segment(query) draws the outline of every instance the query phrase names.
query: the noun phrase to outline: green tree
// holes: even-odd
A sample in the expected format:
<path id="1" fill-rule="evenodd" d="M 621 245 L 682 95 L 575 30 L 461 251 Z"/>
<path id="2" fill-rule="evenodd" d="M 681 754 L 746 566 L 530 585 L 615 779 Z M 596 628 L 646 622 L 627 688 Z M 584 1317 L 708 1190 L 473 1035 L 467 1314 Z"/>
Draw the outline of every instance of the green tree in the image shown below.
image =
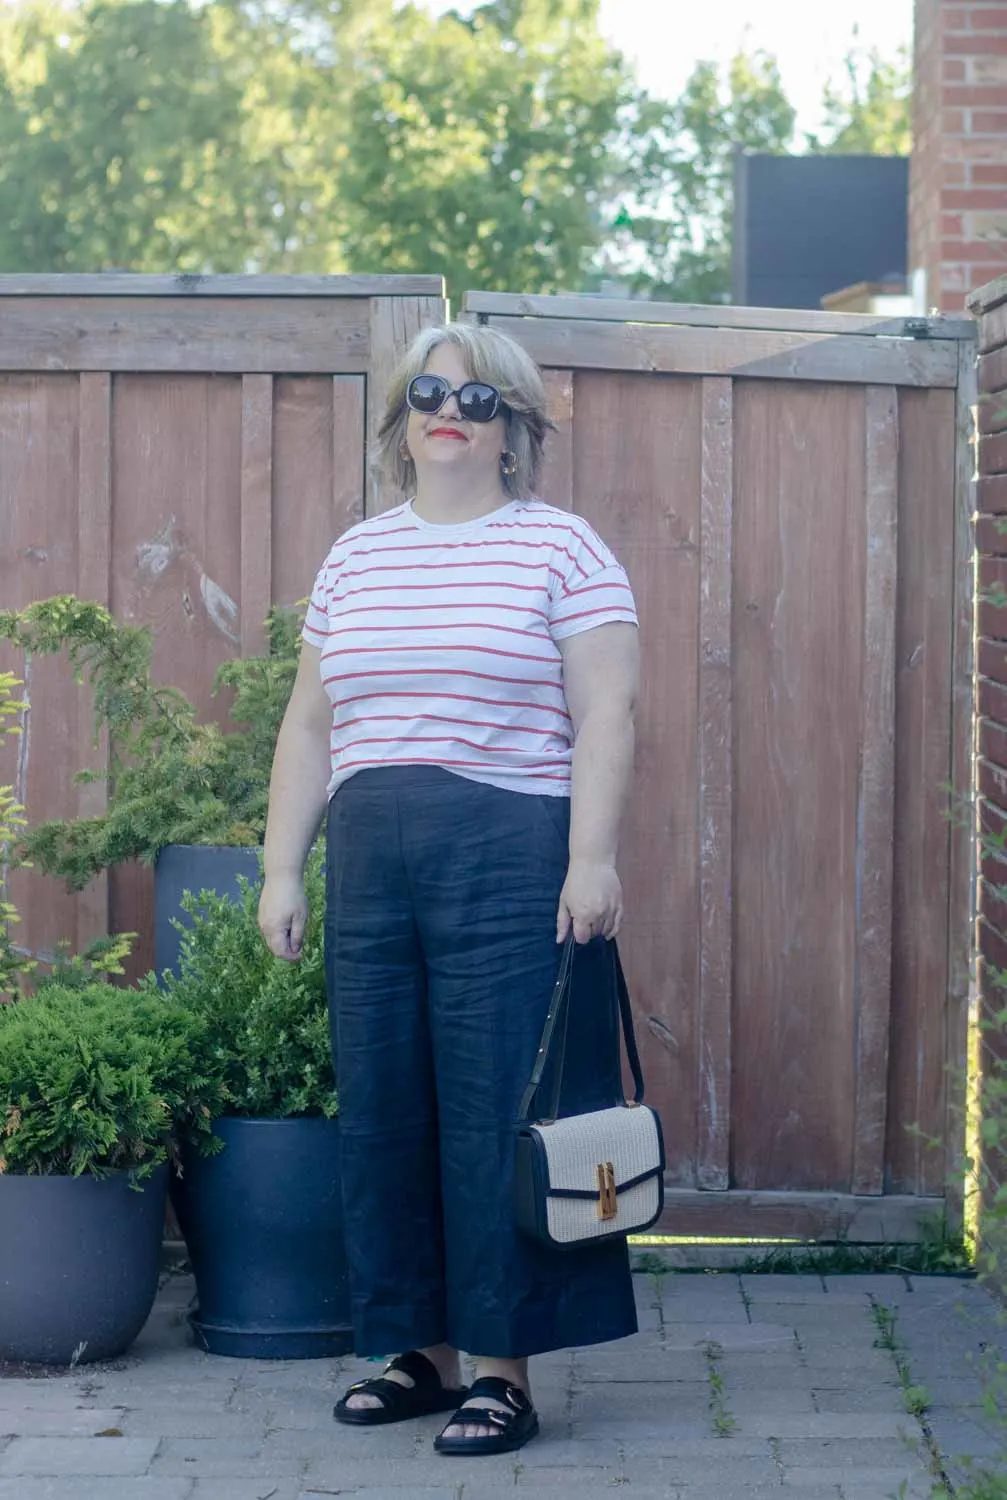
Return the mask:
<path id="1" fill-rule="evenodd" d="M 680 98 L 668 104 L 642 99 L 625 142 L 627 168 L 623 195 L 615 213 L 612 240 L 600 261 L 598 276 L 616 276 L 636 292 L 662 299 L 695 302 L 723 302 L 729 300 L 734 168 L 737 151 L 785 153 L 793 142 L 795 111 L 784 91 L 776 60 L 764 53 L 736 55 L 724 74 L 712 61 L 697 64 Z"/>
<path id="2" fill-rule="evenodd" d="M 853 44 L 844 61 L 845 87 L 837 88 L 831 81 L 826 87 L 823 99 L 823 127 L 821 132 L 807 135 L 807 150 L 814 152 L 832 154 L 909 155 L 911 146 L 912 73 L 908 53 L 902 48 L 894 61 L 886 61 L 874 48 L 867 52 Z"/>
<path id="3" fill-rule="evenodd" d="M 436 19 L 416 5 L 405 5 L 393 16 L 390 0 L 382 16 L 374 6 L 369 27 L 358 38 L 348 110 L 332 120 L 333 134 L 345 147 L 339 173 L 340 207 L 345 216 L 343 255 L 356 270 L 443 271 L 453 295 L 469 287 L 547 291 L 578 288 L 606 227 L 603 205 L 614 181 L 620 116 L 634 93 L 627 69 L 597 31 L 597 0 L 503 0 L 477 8 L 468 19 L 451 12 Z"/>

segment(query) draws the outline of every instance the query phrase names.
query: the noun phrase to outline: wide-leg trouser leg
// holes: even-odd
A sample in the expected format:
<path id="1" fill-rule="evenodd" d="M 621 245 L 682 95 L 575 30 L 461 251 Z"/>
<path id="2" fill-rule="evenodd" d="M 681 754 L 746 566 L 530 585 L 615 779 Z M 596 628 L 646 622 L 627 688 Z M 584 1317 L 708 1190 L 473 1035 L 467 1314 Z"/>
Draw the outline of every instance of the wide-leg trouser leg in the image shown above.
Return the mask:
<path id="1" fill-rule="evenodd" d="M 567 862 L 568 807 L 564 801 L 502 791 L 436 770 L 372 772 L 350 781 L 334 799 L 330 817 L 329 973 L 341 1108 L 347 1233 L 358 1352 L 378 1353 L 445 1340 L 476 1355 L 513 1357 L 623 1337 L 637 1329 L 626 1243 L 614 1240 L 575 1251 L 554 1251 L 525 1239 L 513 1227 L 514 1126 L 521 1093 L 530 1074 L 559 963 L 554 920 Z M 561 1114 L 609 1105 L 621 1096 L 610 946 L 598 940 L 577 952 Z"/>
<path id="2" fill-rule="evenodd" d="M 397 798 L 381 788 L 373 795 L 352 782 L 330 801 L 327 826 L 326 972 L 333 1054 L 339 1102 L 341 1166 L 345 1232 L 356 1353 L 382 1355 L 443 1342 L 446 1332 L 443 1225 L 438 1157 L 436 1104 L 428 1022 L 425 970 L 400 843 Z"/>

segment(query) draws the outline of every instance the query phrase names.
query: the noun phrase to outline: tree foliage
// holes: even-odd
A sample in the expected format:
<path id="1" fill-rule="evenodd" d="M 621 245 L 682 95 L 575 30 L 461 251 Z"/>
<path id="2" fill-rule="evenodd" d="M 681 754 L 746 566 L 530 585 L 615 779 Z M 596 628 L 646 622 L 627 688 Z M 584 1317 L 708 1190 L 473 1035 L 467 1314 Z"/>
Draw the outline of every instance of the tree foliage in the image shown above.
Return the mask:
<path id="1" fill-rule="evenodd" d="M 584 291 L 612 276 L 638 294 L 720 301 L 727 296 L 735 151 L 785 152 L 794 148 L 794 112 L 771 56 L 741 54 L 725 69 L 700 61 L 678 100 L 650 99 L 598 30 L 598 0 L 485 0 L 434 16 L 420 0 L 90 0 L 70 9 L 60 0 L 29 0 L 0 12 L 0 270 L 99 271 L 440 272 L 454 297 L 467 288 Z M 853 48 L 843 87 L 829 86 L 823 128 L 806 146 L 821 151 L 892 151 L 906 148 L 908 82 L 905 67 Z"/>

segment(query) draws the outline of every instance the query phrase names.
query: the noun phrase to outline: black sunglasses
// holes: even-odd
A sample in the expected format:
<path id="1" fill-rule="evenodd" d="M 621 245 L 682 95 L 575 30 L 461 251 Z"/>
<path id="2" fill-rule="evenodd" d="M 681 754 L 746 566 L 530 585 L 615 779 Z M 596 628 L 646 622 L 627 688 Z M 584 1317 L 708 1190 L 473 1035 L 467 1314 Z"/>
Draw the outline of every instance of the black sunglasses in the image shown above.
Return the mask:
<path id="1" fill-rule="evenodd" d="M 436 375 L 422 374 L 414 377 L 409 383 L 406 393 L 406 404 L 412 410 L 422 414 L 433 414 L 439 411 L 451 396 L 455 397 L 459 414 L 463 419 L 476 423 L 489 423 L 505 405 L 498 389 L 491 385 L 476 381 L 469 381 L 453 391 L 448 381 Z"/>

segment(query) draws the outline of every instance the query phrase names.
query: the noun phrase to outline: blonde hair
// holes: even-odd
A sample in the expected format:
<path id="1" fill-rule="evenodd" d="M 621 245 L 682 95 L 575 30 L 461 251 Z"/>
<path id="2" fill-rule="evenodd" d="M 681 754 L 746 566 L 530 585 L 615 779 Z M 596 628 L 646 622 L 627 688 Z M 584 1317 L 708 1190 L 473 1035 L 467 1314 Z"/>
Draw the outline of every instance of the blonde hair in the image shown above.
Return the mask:
<path id="1" fill-rule="evenodd" d="M 447 343 L 459 349 L 472 379 L 496 386 L 510 411 L 503 414 L 507 425 L 506 447 L 515 458 L 513 473 L 500 473 L 504 490 L 512 498 L 526 498 L 534 493 L 540 469 L 546 431 L 556 427 L 546 413 L 546 393 L 540 370 L 524 349 L 514 340 L 492 328 L 474 324 L 454 324 L 423 329 L 414 340 L 391 378 L 386 409 L 376 439 L 375 468 L 378 475 L 399 492 L 411 493 L 415 486 L 415 466 L 403 448 L 409 413 L 405 398 L 409 381 L 424 370 L 434 349 Z"/>

